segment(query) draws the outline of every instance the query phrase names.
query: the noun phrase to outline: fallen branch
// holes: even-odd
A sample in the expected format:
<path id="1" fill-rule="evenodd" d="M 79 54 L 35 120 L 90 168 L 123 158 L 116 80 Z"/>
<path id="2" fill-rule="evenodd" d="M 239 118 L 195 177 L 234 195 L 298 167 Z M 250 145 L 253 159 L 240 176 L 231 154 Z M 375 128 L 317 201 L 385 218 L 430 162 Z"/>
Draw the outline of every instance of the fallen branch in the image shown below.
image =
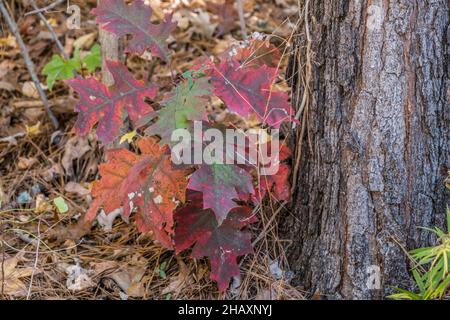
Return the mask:
<path id="1" fill-rule="evenodd" d="M 42 8 L 38 8 L 33 5 L 33 6 L 35 10 L 25 13 L 25 16 L 32 15 L 38 13 L 46 12 L 51 9 L 62 3 L 66 1 L 67 0 L 58 0 L 53 3 L 47 6 Z"/>
<path id="2" fill-rule="evenodd" d="M 23 108 L 40 108 L 45 107 L 42 101 L 40 100 L 20 100 L 18 101 L 12 101 L 11 105 L 16 109 Z M 50 102 L 50 105 L 54 107 L 59 106 L 63 106 L 67 104 L 67 99 L 65 98 L 58 98 Z M 56 112 L 57 114 L 57 110 L 53 110 Z"/>
<path id="3" fill-rule="evenodd" d="M 53 41 L 55 42 L 57 46 L 65 60 L 68 60 L 69 58 L 62 44 L 59 40 L 57 35 L 53 28 L 45 17 L 37 6 L 35 0 L 31 0 L 31 3 L 32 7 L 37 10 L 35 10 L 41 20 L 46 26 L 52 36 Z"/>
<path id="4" fill-rule="evenodd" d="M 58 121 L 51 110 L 49 104 L 48 100 L 42 88 L 39 80 L 36 74 L 34 64 L 31 59 L 29 55 L 28 51 L 18 29 L 17 25 L 13 18 L 10 15 L 7 9 L 4 4 L 4 0 L 0 0 L 0 11 L 4 17 L 11 31 L 17 40 L 22 52 L 27 68 L 34 83 L 48 115 L 55 129 L 58 129 L 59 125 Z"/>

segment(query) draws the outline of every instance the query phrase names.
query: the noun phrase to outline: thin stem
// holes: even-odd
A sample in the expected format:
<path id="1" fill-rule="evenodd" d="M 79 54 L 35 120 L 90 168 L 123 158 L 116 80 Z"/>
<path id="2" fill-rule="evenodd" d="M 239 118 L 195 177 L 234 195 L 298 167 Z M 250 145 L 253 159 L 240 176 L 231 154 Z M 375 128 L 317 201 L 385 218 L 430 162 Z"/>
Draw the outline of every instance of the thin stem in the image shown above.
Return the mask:
<path id="1" fill-rule="evenodd" d="M 44 23 L 51 34 L 53 39 L 61 53 L 65 60 L 68 60 L 69 58 L 62 44 L 59 40 L 57 35 L 51 25 L 42 13 L 42 11 L 38 11 L 36 12 L 43 23 Z M 31 0 L 31 4 L 34 9 L 39 10 L 39 9 L 36 4 L 35 0 Z"/>
<path id="2" fill-rule="evenodd" d="M 49 106 L 49 102 L 42 88 L 39 80 L 36 74 L 35 70 L 35 66 L 30 57 L 27 49 L 18 29 L 17 25 L 13 18 L 10 15 L 4 4 L 4 0 L 0 0 L 0 11 L 4 17 L 11 31 L 14 35 L 21 49 L 27 68 L 34 83 L 48 115 L 55 129 L 59 129 L 59 123 Z"/>
<path id="3" fill-rule="evenodd" d="M 41 8 L 35 7 L 33 4 L 33 6 L 35 10 L 25 13 L 25 16 L 32 15 L 38 13 L 45 12 L 49 10 L 66 1 L 67 0 L 58 0 L 53 3 L 45 7 Z"/>

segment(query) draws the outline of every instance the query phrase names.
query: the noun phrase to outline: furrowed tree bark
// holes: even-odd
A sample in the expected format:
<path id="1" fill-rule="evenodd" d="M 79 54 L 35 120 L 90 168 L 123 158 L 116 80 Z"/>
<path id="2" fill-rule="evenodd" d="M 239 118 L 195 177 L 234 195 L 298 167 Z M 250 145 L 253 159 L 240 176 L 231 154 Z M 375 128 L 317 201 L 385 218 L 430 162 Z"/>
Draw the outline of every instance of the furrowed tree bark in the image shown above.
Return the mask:
<path id="1" fill-rule="evenodd" d="M 383 297 L 390 291 L 389 286 L 411 288 L 410 265 L 405 250 L 433 243 L 433 234 L 417 227 L 444 227 L 446 204 L 449 198 L 444 183 L 450 163 L 449 132 L 449 37 L 449 4 L 447 0 L 374 0 L 370 1 L 328 0 L 309 0 L 308 20 L 311 37 L 313 58 L 306 132 L 302 141 L 302 154 L 292 210 L 284 218 L 282 231 L 292 242 L 288 249 L 290 266 L 296 275 L 295 281 L 313 294 L 319 294 L 332 299 L 370 299 Z M 307 42 L 304 22 L 294 41 L 295 54 L 291 57 L 291 70 L 294 104 L 300 107 L 304 86 L 299 76 L 305 68 Z M 371 277 L 379 267 L 381 286 L 377 291 Z"/>

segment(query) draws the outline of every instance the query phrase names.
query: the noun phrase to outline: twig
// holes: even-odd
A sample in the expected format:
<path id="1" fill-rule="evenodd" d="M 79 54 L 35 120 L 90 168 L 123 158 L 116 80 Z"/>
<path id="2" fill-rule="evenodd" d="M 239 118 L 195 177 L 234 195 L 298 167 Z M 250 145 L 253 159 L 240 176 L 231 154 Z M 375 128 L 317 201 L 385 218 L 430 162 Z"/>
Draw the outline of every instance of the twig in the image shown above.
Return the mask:
<path id="1" fill-rule="evenodd" d="M 305 80 L 302 101 L 298 109 L 295 119 L 298 120 L 302 117 L 300 132 L 297 131 L 297 140 L 299 144 L 296 152 L 293 173 L 293 180 L 291 191 L 293 193 L 296 189 L 301 162 L 303 141 L 308 122 L 308 117 L 310 102 L 310 84 L 312 76 L 312 39 L 310 31 L 309 21 L 308 17 L 310 0 L 306 0 L 304 8 L 304 19 L 306 39 L 307 43 L 306 48 L 306 78 Z M 298 55 L 297 51 L 297 58 L 293 63 L 299 64 Z M 298 76 L 300 80 L 301 77 L 299 71 Z M 299 0 L 299 9 L 301 5 Z M 310 150 L 312 148 L 310 142 Z"/>
<path id="2" fill-rule="evenodd" d="M 66 1 L 67 0 L 58 0 L 53 3 L 47 6 L 42 8 L 38 8 L 34 5 L 32 6 L 36 9 L 35 10 L 25 13 L 25 16 L 32 15 L 38 13 L 45 12 L 49 10 Z"/>
<path id="3" fill-rule="evenodd" d="M 273 214 L 269 221 L 266 224 L 263 230 L 261 231 L 259 236 L 252 242 L 252 243 L 253 248 L 256 244 L 266 236 L 266 232 L 273 222 L 280 211 L 285 207 L 288 202 L 287 201 L 283 201 L 279 207 Z"/>
<path id="4" fill-rule="evenodd" d="M 244 15 L 244 11 L 243 4 L 242 0 L 237 0 L 237 4 L 239 17 L 241 29 L 242 29 L 243 37 L 245 39 L 247 39 L 247 32 Z"/>
<path id="5" fill-rule="evenodd" d="M 4 4 L 4 0 L 0 0 L 0 11 L 3 15 L 10 29 L 18 42 L 20 47 L 28 70 L 43 103 L 47 113 L 55 129 L 58 129 L 59 125 L 58 121 L 50 109 L 48 100 L 42 88 L 39 80 L 36 74 L 34 65 L 30 57 L 27 49 L 24 43 L 19 31 L 16 23 L 9 13 Z"/>
<path id="6" fill-rule="evenodd" d="M 37 230 L 38 235 L 36 248 L 34 266 L 33 264 L 33 268 L 30 279 L 30 282 L 27 295 L 26 300 L 29 300 L 31 295 L 32 286 L 34 277 L 37 267 L 39 256 L 39 249 L 41 240 L 40 227 L 41 220 L 39 218 Z"/>
<path id="7" fill-rule="evenodd" d="M 2 298 L 4 296 L 5 282 L 5 266 L 4 268 L 5 260 L 5 253 L 6 255 L 5 249 L 5 245 L 3 239 L 2 239 L 0 243 L 1 243 L 2 250 L 2 254 L 1 271 L 1 277 L 2 281 L 1 288 L 1 294 Z"/>
<path id="8" fill-rule="evenodd" d="M 41 10 L 37 7 L 35 0 L 31 0 L 31 4 L 32 6 L 35 10 L 42 22 L 44 23 L 51 34 L 53 39 L 65 60 L 68 60 L 69 58 L 63 46 L 59 40 L 58 37 L 53 28 L 43 14 L 41 12 L 43 11 L 37 11 L 37 10 Z"/>

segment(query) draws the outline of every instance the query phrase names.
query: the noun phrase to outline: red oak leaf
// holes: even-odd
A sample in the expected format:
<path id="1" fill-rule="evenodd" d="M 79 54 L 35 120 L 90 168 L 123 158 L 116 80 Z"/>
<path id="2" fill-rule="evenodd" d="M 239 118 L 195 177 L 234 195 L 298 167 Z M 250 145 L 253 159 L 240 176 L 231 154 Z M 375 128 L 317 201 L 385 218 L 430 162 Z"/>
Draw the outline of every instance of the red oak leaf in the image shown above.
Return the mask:
<path id="1" fill-rule="evenodd" d="M 255 198 L 259 203 L 269 192 L 273 198 L 279 201 L 288 201 L 290 198 L 290 182 L 289 184 L 290 167 L 285 164 L 280 164 L 278 172 L 274 175 L 261 176 L 259 181 L 257 190 L 255 192 Z"/>
<path id="2" fill-rule="evenodd" d="M 211 279 L 217 282 L 220 291 L 227 290 L 231 278 L 240 274 L 239 266 L 237 263 L 237 258 L 243 255 L 253 253 L 250 232 L 242 231 L 244 227 L 252 223 L 256 222 L 256 218 L 252 215 L 252 210 L 247 207 L 238 207 L 233 209 L 223 223 L 219 227 L 212 210 L 203 210 L 201 193 L 195 192 L 188 192 L 188 198 L 189 202 L 186 206 L 179 209 L 175 212 L 176 226 L 174 239 L 176 252 L 179 253 L 195 244 L 192 251 L 193 258 L 209 257 L 211 265 Z"/>
<path id="3" fill-rule="evenodd" d="M 293 112 L 288 100 L 288 95 L 283 92 L 273 90 L 273 82 L 277 75 L 277 68 L 268 68 L 265 64 L 256 69 L 249 67 L 241 67 L 240 63 L 234 58 L 232 59 L 223 61 L 217 65 L 213 66 L 210 72 L 215 94 L 222 99 L 230 110 L 244 117 L 248 117 L 252 114 L 256 114 L 261 122 L 272 126 L 278 129 L 282 122 L 290 120 Z"/>
<path id="4" fill-rule="evenodd" d="M 125 216 L 129 216 L 132 212 L 136 212 L 136 220 L 139 230 L 143 232 L 152 231 L 156 239 L 167 248 L 172 248 L 171 241 L 173 222 L 173 212 L 180 202 L 185 202 L 185 192 L 187 185 L 187 171 L 173 169 L 166 148 L 162 148 L 154 138 L 143 138 L 137 143 L 142 154 L 137 155 L 125 149 L 107 150 L 108 163 L 100 165 L 99 170 L 102 178 L 94 184 L 92 193 L 95 199 L 86 216 L 87 220 L 92 220 L 101 206 L 107 214 L 123 205 Z"/>
<path id="5" fill-rule="evenodd" d="M 241 46 L 236 49 L 236 55 L 233 57 L 238 60 L 243 66 L 248 67 L 254 67 L 256 68 L 266 64 L 269 67 L 277 68 L 279 63 L 281 59 L 281 54 L 277 47 L 271 44 L 269 40 L 251 39 L 245 46 Z"/>
<path id="6" fill-rule="evenodd" d="M 220 226 L 222 224 L 230 210 L 238 206 L 232 199 L 238 199 L 240 195 L 245 195 L 254 194 L 254 189 L 251 175 L 243 169 L 235 165 L 221 164 L 214 164 L 210 165 L 203 165 L 196 171 L 192 175 L 189 182 L 188 188 L 192 190 L 203 192 L 203 209 L 212 209 Z"/>
<path id="7" fill-rule="evenodd" d="M 280 201 L 289 201 L 290 197 L 290 188 L 289 178 L 291 171 L 290 166 L 284 163 L 278 163 L 279 167 L 277 173 L 269 175 L 259 175 L 257 186 L 255 189 L 255 195 L 254 199 L 259 203 L 269 192 L 273 199 Z M 278 153 L 278 162 L 284 161 L 291 157 L 292 152 L 281 140 L 279 143 L 279 151 L 275 151 Z M 270 143 L 269 141 L 265 147 L 268 156 L 273 156 Z M 264 171 L 264 167 L 260 163 L 259 170 L 260 173 Z M 261 149 L 258 150 L 262 153 Z M 259 146 L 260 149 L 263 146 Z"/>
<path id="8" fill-rule="evenodd" d="M 132 35 L 132 38 L 127 47 L 127 52 L 142 54 L 145 50 L 149 49 L 152 54 L 165 60 L 168 52 L 166 41 L 170 34 L 175 29 L 176 24 L 171 21 L 171 15 L 167 15 L 164 21 L 158 24 L 154 24 L 150 21 L 153 11 L 151 7 L 145 4 L 143 0 L 134 0 L 131 5 L 127 5 L 124 0 L 101 0 L 96 8 L 91 11 L 97 16 L 96 21 L 105 30 L 119 36 Z"/>
<path id="9" fill-rule="evenodd" d="M 93 78 L 84 79 L 80 78 L 69 79 L 65 82 L 80 95 L 80 100 L 74 109 L 79 113 L 75 126 L 75 130 L 77 134 L 82 136 L 87 134 L 97 122 L 98 124 L 96 131 L 99 139 L 105 144 L 112 141 L 120 135 L 120 130 L 123 125 L 125 114 L 133 121 L 136 121 L 143 115 L 154 110 L 144 101 L 146 97 L 150 99 L 154 98 L 157 92 L 157 86 L 152 85 L 146 86 L 141 81 L 135 80 L 131 74 L 122 63 L 115 61 L 107 61 L 106 64 L 114 79 L 115 85 L 109 89 L 101 82 Z"/>

